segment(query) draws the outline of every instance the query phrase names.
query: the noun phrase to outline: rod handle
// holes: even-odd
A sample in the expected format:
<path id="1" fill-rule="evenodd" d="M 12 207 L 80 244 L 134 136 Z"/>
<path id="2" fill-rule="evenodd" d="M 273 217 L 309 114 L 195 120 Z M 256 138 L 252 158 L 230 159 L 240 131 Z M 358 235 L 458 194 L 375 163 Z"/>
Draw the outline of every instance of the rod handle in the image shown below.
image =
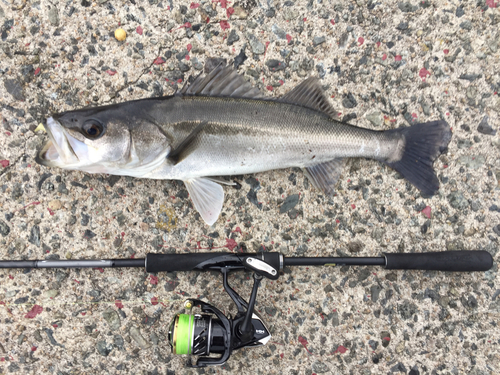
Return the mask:
<path id="1" fill-rule="evenodd" d="M 487 271 L 492 267 L 493 259 L 489 252 L 482 250 L 467 250 L 461 251 L 455 250 L 453 251 L 418 253 L 384 253 L 386 260 L 386 269 L 406 269 L 429 270 L 458 272 Z"/>

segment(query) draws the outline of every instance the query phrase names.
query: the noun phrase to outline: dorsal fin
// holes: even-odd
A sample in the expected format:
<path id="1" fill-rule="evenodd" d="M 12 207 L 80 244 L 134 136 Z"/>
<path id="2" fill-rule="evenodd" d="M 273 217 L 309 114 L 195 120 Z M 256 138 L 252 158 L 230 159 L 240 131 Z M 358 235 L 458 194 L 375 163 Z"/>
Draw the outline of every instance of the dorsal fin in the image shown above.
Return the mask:
<path id="1" fill-rule="evenodd" d="M 322 112 L 326 114 L 333 119 L 338 119 L 338 114 L 331 105 L 325 96 L 317 78 L 313 77 L 309 77 L 281 98 L 278 100 L 281 102 L 299 105 Z"/>
<path id="2" fill-rule="evenodd" d="M 246 81 L 244 77 L 239 74 L 229 66 L 225 66 L 222 62 L 208 74 L 205 76 L 199 75 L 190 85 L 186 85 L 180 90 L 179 95 L 194 96 L 207 96 L 230 97 L 260 99 L 264 98 L 263 94 L 256 88 Z"/>

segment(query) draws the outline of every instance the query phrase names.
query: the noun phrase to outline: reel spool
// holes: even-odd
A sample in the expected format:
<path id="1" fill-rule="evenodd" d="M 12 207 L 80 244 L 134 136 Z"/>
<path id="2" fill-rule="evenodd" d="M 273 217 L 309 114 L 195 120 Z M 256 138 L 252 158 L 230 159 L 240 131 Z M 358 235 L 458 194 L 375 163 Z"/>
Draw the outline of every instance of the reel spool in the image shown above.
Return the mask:
<path id="1" fill-rule="evenodd" d="M 214 318 L 210 315 L 204 314 L 197 314 L 193 315 L 180 313 L 175 316 L 170 326 L 169 333 L 169 342 L 172 348 L 173 354 L 186 355 L 208 355 L 212 353 L 222 354 L 226 349 L 224 341 L 224 328 L 219 319 Z"/>

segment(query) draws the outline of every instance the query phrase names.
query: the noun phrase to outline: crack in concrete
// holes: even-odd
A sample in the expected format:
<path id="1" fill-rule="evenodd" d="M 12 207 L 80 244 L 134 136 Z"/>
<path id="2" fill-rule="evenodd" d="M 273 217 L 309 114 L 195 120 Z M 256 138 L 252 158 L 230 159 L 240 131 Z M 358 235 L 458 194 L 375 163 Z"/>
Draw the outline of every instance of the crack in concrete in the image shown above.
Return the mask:
<path id="1" fill-rule="evenodd" d="M 155 59 L 152 63 L 145 68 L 144 68 L 141 74 L 133 81 L 129 82 L 122 87 L 116 90 L 114 94 L 109 100 L 101 102 L 104 104 L 109 104 L 112 100 L 116 99 L 117 94 L 126 89 L 132 85 L 136 84 L 143 76 L 149 72 L 149 71 L 153 66 L 156 59 Z M 160 47 L 157 52 L 156 56 L 160 56 L 160 52 L 162 51 L 162 47 Z"/>

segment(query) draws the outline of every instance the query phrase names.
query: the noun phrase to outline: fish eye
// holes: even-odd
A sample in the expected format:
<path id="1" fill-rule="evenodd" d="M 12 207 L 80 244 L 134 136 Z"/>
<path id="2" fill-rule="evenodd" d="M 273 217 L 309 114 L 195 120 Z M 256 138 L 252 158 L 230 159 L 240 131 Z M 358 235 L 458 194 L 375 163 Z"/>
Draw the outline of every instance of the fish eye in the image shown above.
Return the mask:
<path id="1" fill-rule="evenodd" d="M 104 132 L 104 128 L 101 122 L 97 120 L 93 119 L 90 119 L 85 121 L 82 127 L 82 128 L 84 135 L 91 139 L 96 139 L 100 137 Z"/>

